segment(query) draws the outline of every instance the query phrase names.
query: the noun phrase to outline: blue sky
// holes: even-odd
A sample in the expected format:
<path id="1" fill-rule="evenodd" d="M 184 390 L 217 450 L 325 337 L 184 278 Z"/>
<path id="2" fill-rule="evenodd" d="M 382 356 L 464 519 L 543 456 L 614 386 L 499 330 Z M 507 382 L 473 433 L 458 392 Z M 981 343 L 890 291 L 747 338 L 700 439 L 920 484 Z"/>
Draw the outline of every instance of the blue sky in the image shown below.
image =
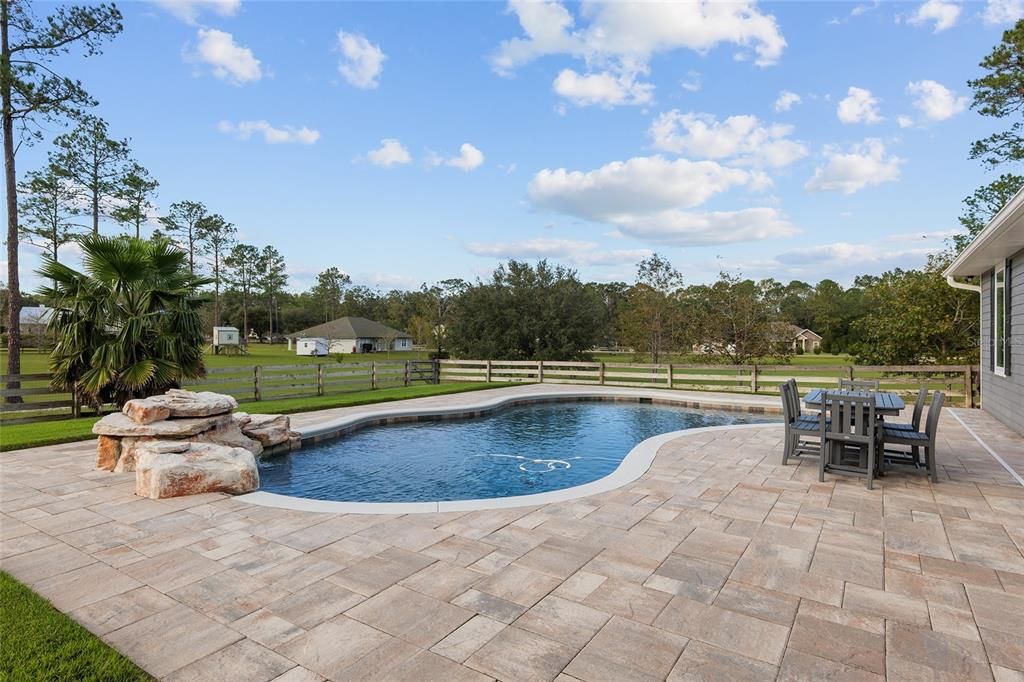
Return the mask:
<path id="1" fill-rule="evenodd" d="M 295 290 L 309 287 L 317 271 L 336 265 L 360 283 L 391 289 L 454 276 L 485 276 L 502 259 L 547 257 L 577 268 L 584 279 L 632 281 L 637 260 L 655 250 L 669 257 L 690 283 L 709 281 L 722 268 L 754 277 L 852 280 L 852 275 L 920 264 L 956 226 L 961 200 L 992 175 L 967 157 L 970 142 L 998 128 L 970 110 L 966 81 L 979 75 L 978 63 L 1022 10 L 1022 0 L 906 3 L 736 3 L 706 7 L 693 3 L 278 3 L 231 0 L 126 2 L 124 32 L 98 58 L 67 58 L 59 66 L 84 81 L 115 136 L 131 137 L 134 154 L 161 183 L 156 212 L 181 199 L 198 199 L 236 225 L 244 242 L 275 245 L 286 256 Z M 49 141 L 18 152 L 21 173 L 43 163 Z M 35 249 L 24 247 L 24 277 L 35 267 Z"/>

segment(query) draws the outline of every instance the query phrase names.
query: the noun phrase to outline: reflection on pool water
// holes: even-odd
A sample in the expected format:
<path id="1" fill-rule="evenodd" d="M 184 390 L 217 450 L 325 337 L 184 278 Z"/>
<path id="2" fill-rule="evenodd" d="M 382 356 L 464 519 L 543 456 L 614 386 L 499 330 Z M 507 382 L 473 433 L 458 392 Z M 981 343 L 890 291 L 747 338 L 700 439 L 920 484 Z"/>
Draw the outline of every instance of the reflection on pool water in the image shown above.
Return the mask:
<path id="1" fill-rule="evenodd" d="M 483 418 L 373 426 L 338 439 L 307 447 L 290 454 L 267 458 L 260 462 L 261 490 L 311 499 L 368 502 L 444 501 L 504 497 L 552 491 L 591 482 L 612 473 L 635 445 L 651 436 L 689 428 L 774 421 L 770 417 L 679 408 L 653 404 L 588 402 L 584 403 L 551 403 L 514 407 Z"/>

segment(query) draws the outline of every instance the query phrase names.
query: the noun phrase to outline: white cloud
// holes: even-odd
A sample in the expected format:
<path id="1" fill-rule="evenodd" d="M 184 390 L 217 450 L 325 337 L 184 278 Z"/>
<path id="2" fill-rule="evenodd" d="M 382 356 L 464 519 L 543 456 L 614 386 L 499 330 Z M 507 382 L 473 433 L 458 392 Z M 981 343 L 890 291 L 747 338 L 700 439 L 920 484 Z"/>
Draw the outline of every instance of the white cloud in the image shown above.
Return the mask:
<path id="1" fill-rule="evenodd" d="M 787 265 L 813 265 L 818 266 L 834 263 L 846 265 L 873 265 L 903 258 L 907 256 L 923 256 L 936 251 L 937 247 L 894 249 L 890 246 L 882 244 L 836 242 L 834 243 L 800 248 L 785 252 L 775 257 L 778 262 Z"/>
<path id="2" fill-rule="evenodd" d="M 402 165 L 410 163 L 412 159 L 408 151 L 401 143 L 398 139 L 391 138 L 381 139 L 381 146 L 378 148 L 367 153 L 366 157 L 369 162 L 377 166 L 390 167 L 397 165 Z"/>
<path id="3" fill-rule="evenodd" d="M 533 239 L 508 242 L 469 242 L 465 247 L 467 251 L 475 255 L 500 258 L 547 258 L 564 260 L 576 265 L 585 266 L 598 266 L 632 264 L 650 256 L 652 252 L 647 249 L 601 251 L 596 242 L 561 239 L 537 238 Z"/>
<path id="4" fill-rule="evenodd" d="M 786 44 L 774 16 L 761 13 L 754 0 L 728 2 L 629 3 L 625 2 L 585 3 L 580 6 L 579 17 L 583 25 L 577 27 L 577 19 L 562 3 L 555 0 L 509 0 L 508 10 L 517 16 L 524 35 L 501 42 L 491 60 L 494 70 L 501 75 L 509 76 L 520 66 L 545 55 L 568 55 L 585 61 L 588 73 L 582 76 L 571 70 L 559 74 L 560 81 L 555 90 L 586 91 L 593 100 L 597 89 L 601 96 L 596 102 L 607 105 L 633 104 L 651 97 L 654 85 L 638 82 L 638 77 L 647 74 L 651 56 L 684 48 L 703 54 L 722 43 L 734 44 L 754 54 L 755 63 L 762 66 L 773 64 L 780 58 Z"/>
<path id="5" fill-rule="evenodd" d="M 378 87 L 378 81 L 383 69 L 383 63 L 388 58 L 378 45 L 373 44 L 363 35 L 339 31 L 337 37 L 339 46 L 342 56 L 338 64 L 339 72 L 349 84 L 362 89 L 372 89 Z"/>
<path id="6" fill-rule="evenodd" d="M 908 20 L 910 24 L 921 25 L 930 22 L 934 23 L 934 32 L 938 33 L 953 27 L 957 22 L 961 12 L 961 7 L 958 3 L 947 0 L 928 0 L 920 5 L 916 11 Z"/>
<path id="7" fill-rule="evenodd" d="M 764 185 L 764 173 L 726 167 L 712 161 L 668 160 L 660 156 L 633 158 L 623 162 L 612 162 L 590 172 L 544 169 L 535 175 L 528 188 L 528 196 L 535 207 L 617 227 L 622 233 L 651 240 L 682 244 L 721 243 L 784 236 L 795 233 L 795 228 L 773 209 L 749 209 L 733 212 L 693 213 L 682 210 L 696 207 L 716 195 L 735 187 L 755 189 Z"/>
<path id="8" fill-rule="evenodd" d="M 807 155 L 807 149 L 801 144 L 788 138 L 793 130 L 792 126 L 779 124 L 764 125 L 757 117 L 750 115 L 732 116 L 720 122 L 711 114 L 695 113 L 682 113 L 677 110 L 672 110 L 661 115 L 651 123 L 649 130 L 655 149 L 709 159 L 733 159 L 740 163 L 778 167 L 785 166 Z"/>
<path id="9" fill-rule="evenodd" d="M 915 97 L 914 106 L 921 111 L 927 119 L 935 121 L 945 120 L 965 110 L 968 100 L 966 96 L 958 96 L 952 91 L 936 81 L 928 80 L 908 83 L 907 92 Z"/>
<path id="10" fill-rule="evenodd" d="M 460 147 L 460 152 L 458 156 L 445 159 L 444 157 L 432 152 L 428 158 L 427 162 L 429 166 L 434 166 L 445 165 L 457 168 L 467 172 L 471 171 L 482 165 L 485 157 L 481 150 L 469 143 L 463 143 Z"/>
<path id="11" fill-rule="evenodd" d="M 867 187 L 898 180 L 903 159 L 893 156 L 886 156 L 885 146 L 881 140 L 870 138 L 859 144 L 854 145 L 845 153 L 835 148 L 826 148 L 827 164 L 817 168 L 814 175 L 805 185 L 806 191 L 837 191 L 846 194 L 852 194 Z"/>
<path id="12" fill-rule="evenodd" d="M 897 122 L 900 128 L 907 128 L 913 126 L 913 119 L 910 117 L 905 115 L 901 115 L 897 117 Z"/>
<path id="13" fill-rule="evenodd" d="M 256 133 L 262 135 L 266 143 L 273 144 L 294 143 L 312 145 L 320 139 L 320 132 L 304 126 L 300 128 L 286 125 L 279 127 L 275 127 L 265 120 L 253 121 L 242 121 L 235 123 L 225 120 L 221 120 L 217 127 L 220 132 L 233 135 L 240 139 L 246 140 Z"/>
<path id="14" fill-rule="evenodd" d="M 840 121 L 846 124 L 857 123 L 875 124 L 883 120 L 879 113 L 878 106 L 878 100 L 866 89 L 850 86 L 848 90 L 847 97 L 841 100 L 837 108 L 837 115 Z"/>
<path id="15" fill-rule="evenodd" d="M 250 49 L 236 44 L 231 34 L 220 30 L 200 28 L 197 33 L 197 45 L 195 51 L 187 55 L 190 59 L 207 64 L 215 77 L 237 85 L 260 80 L 262 76 L 261 62 L 254 55 Z"/>
<path id="16" fill-rule="evenodd" d="M 204 11 L 208 10 L 222 17 L 234 16 L 238 11 L 241 5 L 241 0 L 150 0 L 156 5 L 166 10 L 179 19 L 194 26 L 198 21 L 199 15 Z"/>
<path id="17" fill-rule="evenodd" d="M 786 90 L 780 92 L 780 93 L 774 104 L 774 108 L 776 112 L 790 111 L 794 105 L 801 103 L 802 100 L 800 95 Z"/>
<path id="18" fill-rule="evenodd" d="M 991 25 L 1014 23 L 1024 16 L 1024 0 L 988 0 L 983 15 L 984 22 Z"/>
<path id="19" fill-rule="evenodd" d="M 687 92 L 699 92 L 702 86 L 702 80 L 700 72 L 690 70 L 687 75 L 687 79 L 680 82 L 680 87 Z"/>
<path id="20" fill-rule="evenodd" d="M 608 71 L 594 73 L 580 74 L 571 69 L 563 69 L 554 80 L 552 87 L 557 94 L 569 100 L 578 106 L 600 105 L 607 107 L 626 104 L 637 105 L 650 103 L 653 99 L 653 85 L 636 81 L 635 75 L 625 74 L 614 74 Z"/>

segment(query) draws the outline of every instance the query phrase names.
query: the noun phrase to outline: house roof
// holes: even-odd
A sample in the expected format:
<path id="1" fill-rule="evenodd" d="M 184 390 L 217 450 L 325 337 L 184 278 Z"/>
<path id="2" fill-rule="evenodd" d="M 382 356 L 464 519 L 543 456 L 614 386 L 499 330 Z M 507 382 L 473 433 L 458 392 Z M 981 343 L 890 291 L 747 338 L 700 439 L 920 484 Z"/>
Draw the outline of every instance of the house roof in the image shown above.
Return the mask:
<path id="1" fill-rule="evenodd" d="M 803 336 L 807 337 L 811 337 L 820 341 L 823 337 L 809 329 L 802 329 L 797 332 L 796 336 L 798 337 Z"/>
<path id="2" fill-rule="evenodd" d="M 344 317 L 289 334 L 285 338 L 296 338 L 316 337 L 332 339 L 383 338 L 391 336 L 398 338 L 413 338 L 408 334 L 369 319 L 359 317 Z"/>
<path id="3" fill-rule="evenodd" d="M 978 276 L 992 269 L 997 262 L 1013 255 L 1024 248 L 1024 187 L 1010 199 L 988 224 L 945 270 L 945 275 L 956 277 Z"/>

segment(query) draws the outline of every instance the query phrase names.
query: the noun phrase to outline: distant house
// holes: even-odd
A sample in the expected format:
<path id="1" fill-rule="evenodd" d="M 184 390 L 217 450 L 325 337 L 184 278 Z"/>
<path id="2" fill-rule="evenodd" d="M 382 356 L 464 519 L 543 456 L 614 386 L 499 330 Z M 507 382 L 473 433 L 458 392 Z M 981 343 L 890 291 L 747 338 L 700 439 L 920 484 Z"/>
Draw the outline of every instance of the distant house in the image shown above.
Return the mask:
<path id="1" fill-rule="evenodd" d="M 359 317 L 344 317 L 286 335 L 289 351 L 295 340 L 303 338 L 327 339 L 330 353 L 354 353 L 381 352 L 390 350 L 399 351 L 411 351 L 413 344 L 413 337 L 406 333 L 371 320 Z"/>
<path id="2" fill-rule="evenodd" d="M 973 290 L 980 294 L 981 329 L 980 350 L 980 379 L 982 408 L 1019 433 L 1024 434 L 1024 353 L 1024 238 L 1024 189 L 1017 192 L 944 272 L 951 286 Z M 974 278 L 974 283 L 964 283 L 961 278 Z"/>
<path id="3" fill-rule="evenodd" d="M 53 309 L 46 306 L 25 306 L 20 311 L 19 318 L 23 343 L 27 346 L 40 346 L 46 344 L 48 325 L 53 314 Z"/>
<path id="4" fill-rule="evenodd" d="M 821 346 L 822 337 L 811 330 L 786 323 L 779 323 L 775 329 L 775 341 L 778 345 L 794 352 L 812 353 L 817 348 Z"/>

